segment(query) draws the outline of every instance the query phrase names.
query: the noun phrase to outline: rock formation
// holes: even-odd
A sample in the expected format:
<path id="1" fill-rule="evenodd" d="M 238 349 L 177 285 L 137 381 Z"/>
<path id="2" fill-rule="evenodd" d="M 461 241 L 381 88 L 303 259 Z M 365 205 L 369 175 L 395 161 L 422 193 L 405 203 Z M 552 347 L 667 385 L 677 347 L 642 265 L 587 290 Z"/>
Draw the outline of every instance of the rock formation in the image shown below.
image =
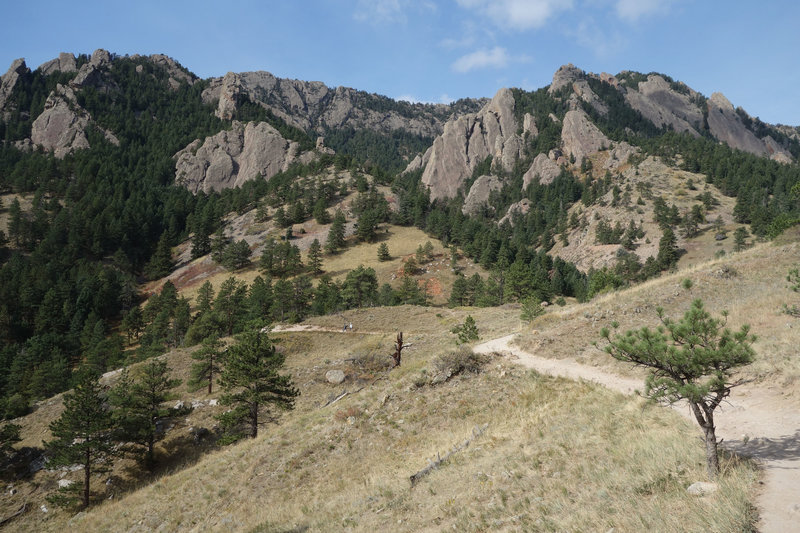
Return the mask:
<path id="1" fill-rule="evenodd" d="M 298 143 L 286 141 L 279 132 L 267 123 L 253 123 L 243 124 L 235 120 L 231 131 L 223 131 L 202 141 L 196 140 L 175 155 L 176 165 L 176 182 L 186 187 L 193 193 L 200 191 L 219 191 L 223 189 L 235 187 L 258 176 L 268 179 L 277 173 L 286 170 L 291 163 L 298 160 L 306 162 L 313 157 L 313 153 L 298 154 Z"/>
<path id="2" fill-rule="evenodd" d="M 605 148 L 609 147 L 610 143 L 609 139 L 591 122 L 588 116 L 581 108 L 568 111 L 564 117 L 561 136 L 562 138 L 562 146 L 564 154 L 574 156 L 576 164 L 580 165 L 584 157 Z"/>
<path id="3" fill-rule="evenodd" d="M 523 176 L 523 190 L 526 189 L 531 182 L 536 181 L 542 184 L 550 184 L 560 174 L 561 170 L 557 164 L 546 155 L 539 153 L 534 160 L 529 169 Z"/>
<path id="4" fill-rule="evenodd" d="M 394 102 L 387 98 L 344 87 L 330 88 L 320 82 L 310 82 L 278 78 L 266 71 L 239 73 L 230 72 L 223 77 L 212 79 L 202 96 L 205 103 L 217 105 L 216 116 L 225 119 L 231 119 L 240 103 L 247 99 L 257 102 L 289 124 L 307 131 L 312 130 L 322 133 L 329 128 L 335 129 L 344 127 L 363 128 L 385 133 L 401 129 L 422 136 L 433 137 L 441 133 L 444 121 L 451 113 L 452 108 L 446 105 L 414 104 Z"/>
<path id="5" fill-rule="evenodd" d="M 490 103 L 477 113 L 464 115 L 448 121 L 445 125 L 443 134 L 434 140 L 422 178 L 422 183 L 429 187 L 432 199 L 454 197 L 465 180 L 471 175 L 476 165 L 484 161 L 491 155 L 495 165 L 501 165 L 505 170 L 510 170 L 515 162 L 521 155 L 523 144 L 521 137 L 516 133 L 517 123 L 514 114 L 514 100 L 512 92 L 508 89 L 500 89 Z M 529 124 L 533 124 L 532 119 L 528 119 Z"/>
<path id="6" fill-rule="evenodd" d="M 507 222 L 513 225 L 513 217 L 517 215 L 525 216 L 530 210 L 531 206 L 530 202 L 527 198 L 523 198 L 523 199 L 511 205 L 508 209 L 506 213 L 498 222 L 499 226 Z"/>
<path id="7" fill-rule="evenodd" d="M 31 140 L 33 144 L 53 153 L 55 157 L 62 158 L 75 150 L 90 148 L 85 132 L 86 128 L 91 122 L 90 114 L 78 105 L 74 91 L 70 88 L 58 84 L 56 88 L 48 97 L 45 103 L 43 112 L 35 119 L 32 125 Z M 118 144 L 117 138 L 110 132 L 103 130 L 110 143 Z"/>
<path id="8" fill-rule="evenodd" d="M 102 49 L 98 49 L 93 52 L 89 62 L 81 66 L 76 76 L 69 84 L 74 88 L 79 88 L 89 86 L 100 88 L 105 86 L 102 79 L 102 72 L 111 64 L 111 54 L 107 51 Z"/>
<path id="9" fill-rule="evenodd" d="M 40 65 L 37 69 L 45 76 L 61 72 L 63 73 L 74 72 L 78 70 L 75 56 L 73 54 L 62 52 L 59 57 L 46 62 Z"/>
<path id="10" fill-rule="evenodd" d="M 503 184 L 497 176 L 484 175 L 477 178 L 471 187 L 462 207 L 462 212 L 467 215 L 474 215 L 480 212 L 483 206 L 488 202 L 491 192 L 502 189 Z"/>
<path id="11" fill-rule="evenodd" d="M 30 72 L 25 62 L 24 58 L 20 58 L 13 61 L 6 73 L 0 76 L 0 112 L 6 111 L 6 105 L 20 76 L 24 76 Z"/>
<path id="12" fill-rule="evenodd" d="M 696 104 L 699 94 L 687 88 L 685 92 L 677 92 L 662 76 L 650 74 L 646 82 L 639 82 L 638 87 L 628 87 L 625 93 L 626 103 L 639 112 L 658 127 L 667 127 L 679 132 L 686 131 L 697 137 L 703 123 L 703 112 Z"/>
<path id="13" fill-rule="evenodd" d="M 732 147 L 761 156 L 769 157 L 776 160 L 791 161 L 791 155 L 780 147 L 771 137 L 767 140 L 758 138 L 746 127 L 730 102 L 722 93 L 715 92 L 708 101 L 708 123 L 709 129 L 714 137 Z"/>

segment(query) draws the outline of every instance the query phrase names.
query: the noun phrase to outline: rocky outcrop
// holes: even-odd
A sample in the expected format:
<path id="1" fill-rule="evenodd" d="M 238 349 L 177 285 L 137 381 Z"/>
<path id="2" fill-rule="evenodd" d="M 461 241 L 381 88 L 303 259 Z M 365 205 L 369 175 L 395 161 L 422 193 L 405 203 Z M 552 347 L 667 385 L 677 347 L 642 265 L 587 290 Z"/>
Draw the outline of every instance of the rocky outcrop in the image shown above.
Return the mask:
<path id="1" fill-rule="evenodd" d="M 498 221 L 499 226 L 507 222 L 513 225 L 513 218 L 518 215 L 523 216 L 529 212 L 531 208 L 531 202 L 526 197 L 508 207 L 507 214 Z"/>
<path id="2" fill-rule="evenodd" d="M 395 102 L 387 98 L 345 87 L 329 88 L 324 83 L 315 81 L 309 82 L 275 77 L 268 72 L 227 73 L 223 78 L 211 79 L 202 96 L 205 103 L 217 105 L 216 116 L 226 119 L 233 117 L 240 103 L 248 99 L 259 103 L 289 124 L 307 131 L 312 130 L 322 133 L 329 128 L 350 127 L 388 133 L 399 129 L 428 137 L 434 137 L 442 132 L 444 120 L 453 112 L 453 107 L 441 104 L 412 104 L 405 102 Z M 459 104 L 477 110 L 477 104 L 468 102 Z"/>
<path id="3" fill-rule="evenodd" d="M 40 65 L 37 69 L 45 76 L 57 73 L 65 73 L 74 72 L 78 70 L 75 56 L 73 54 L 62 52 L 59 57 L 46 62 Z"/>
<path id="4" fill-rule="evenodd" d="M 610 143 L 609 139 L 591 122 L 587 114 L 581 109 L 574 109 L 567 112 L 563 120 L 562 133 L 562 147 L 564 154 L 574 156 L 576 164 L 580 165 L 584 157 L 605 148 L 609 147 Z"/>
<path id="5" fill-rule="evenodd" d="M 585 72 L 571 64 L 563 65 L 554 73 L 552 81 L 548 89 L 548 93 L 552 95 L 564 88 L 585 77 Z"/>
<path id="6" fill-rule="evenodd" d="M 313 157 L 312 153 L 299 155 L 299 144 L 285 140 L 276 129 L 266 123 L 253 123 L 243 124 L 234 120 L 232 130 L 223 131 L 202 141 L 196 140 L 175 155 L 176 163 L 176 182 L 194 193 L 201 191 L 209 192 L 235 187 L 258 176 L 268 179 L 277 173 L 286 170 L 291 163 L 297 161 L 307 162 Z"/>
<path id="7" fill-rule="evenodd" d="M 523 141 L 517 133 L 517 124 L 514 114 L 514 99 L 510 89 L 500 89 L 490 103 L 477 113 L 464 115 L 448 121 L 445 125 L 443 134 L 435 139 L 422 176 L 422 183 L 429 187 L 431 199 L 448 198 L 454 197 L 464 182 L 472 173 L 475 167 L 489 156 L 493 156 L 493 162 L 507 170 L 511 169 L 514 163 L 522 154 Z M 534 126 L 533 121 L 529 119 L 529 124 Z M 533 133 L 534 129 L 529 129 L 529 134 Z"/>
<path id="8" fill-rule="evenodd" d="M 471 187 L 462 207 L 462 212 L 466 215 L 474 215 L 480 212 L 489 199 L 491 192 L 502 189 L 503 183 L 497 176 L 484 175 L 477 178 Z"/>
<path id="9" fill-rule="evenodd" d="M 791 160 L 791 155 L 771 139 L 772 143 L 758 138 L 747 128 L 729 100 L 721 93 L 717 92 L 712 94 L 708 102 L 708 123 L 709 129 L 714 137 L 730 146 L 756 155 L 768 157 L 777 160 Z"/>
<path id="10" fill-rule="evenodd" d="M 539 154 L 533 161 L 530 167 L 523 177 L 523 190 L 527 188 L 530 183 L 536 181 L 541 184 L 550 184 L 560 174 L 561 170 L 559 166 L 545 154 Z"/>
<path id="11" fill-rule="evenodd" d="M 90 148 L 85 132 L 86 128 L 91 122 L 90 114 L 78 105 L 74 91 L 70 88 L 59 84 L 46 100 L 43 111 L 32 124 L 31 140 L 33 144 L 53 153 L 56 158 L 62 158 L 76 150 Z M 110 132 L 103 130 L 108 141 L 119 145 L 117 138 Z"/>
<path id="12" fill-rule="evenodd" d="M 81 88 L 86 86 L 90 86 L 100 88 L 105 87 L 102 78 L 102 72 L 111 64 L 111 56 L 109 52 L 102 49 L 98 49 L 93 52 L 89 62 L 83 65 L 79 70 L 77 75 L 69 84 L 74 88 Z"/>
<path id="13" fill-rule="evenodd" d="M 13 61 L 6 73 L 0 76 L 0 111 L 6 111 L 6 105 L 20 77 L 25 75 L 30 72 L 25 62 L 24 58 L 20 58 Z"/>
<path id="14" fill-rule="evenodd" d="M 617 143 L 609 152 L 609 156 L 603 167 L 609 170 L 615 170 L 619 169 L 621 165 L 627 163 L 629 157 L 634 154 L 637 153 L 638 149 L 623 141 L 624 142 Z"/>
<path id="15" fill-rule="evenodd" d="M 702 110 L 694 103 L 699 95 L 687 87 L 685 92 L 677 92 L 662 76 L 650 74 L 646 82 L 640 82 L 637 88 L 629 88 L 625 92 L 626 103 L 639 112 L 658 127 L 670 128 L 678 132 L 688 132 L 695 136 L 699 136 L 699 131 L 702 127 L 703 121 Z"/>
<path id="16" fill-rule="evenodd" d="M 174 59 L 162 54 L 153 54 L 148 57 L 155 65 L 165 69 L 168 75 L 168 83 L 173 91 L 178 89 L 183 82 L 190 84 L 191 85 L 197 80 L 193 76 L 180 66 Z"/>

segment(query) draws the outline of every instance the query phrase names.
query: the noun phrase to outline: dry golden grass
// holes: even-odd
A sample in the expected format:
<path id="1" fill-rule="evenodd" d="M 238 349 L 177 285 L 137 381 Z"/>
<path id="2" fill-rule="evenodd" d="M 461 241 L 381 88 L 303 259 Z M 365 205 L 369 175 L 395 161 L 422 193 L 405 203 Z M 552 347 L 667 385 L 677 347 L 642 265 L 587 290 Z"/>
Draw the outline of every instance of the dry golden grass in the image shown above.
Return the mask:
<path id="1" fill-rule="evenodd" d="M 796 267 L 800 243 L 800 231 L 792 229 L 777 242 L 759 244 L 746 250 L 692 265 L 673 274 L 664 275 L 631 288 L 599 296 L 590 302 L 555 309 L 534 321 L 529 330 L 519 336 L 519 345 L 529 351 L 555 358 L 574 357 L 589 364 L 614 366 L 616 372 L 631 373 L 627 365 L 618 364 L 592 344 L 599 339 L 599 330 L 613 321 L 619 322 L 621 330 L 657 325 L 656 307 L 663 307 L 667 316 L 678 319 L 688 309 L 693 298 L 701 298 L 711 312 L 717 315 L 724 310 L 729 310 L 728 325 L 736 329 L 743 324 L 749 324 L 759 339 L 754 346 L 757 354 L 756 362 L 742 371 L 749 377 L 782 385 L 792 394 L 800 393 L 800 361 L 795 355 L 800 338 L 800 322 L 782 312 L 783 305 L 797 302 L 799 296 L 787 288 L 786 276 L 789 269 Z M 688 278 L 692 281 L 692 288 L 686 291 L 681 283 Z"/>
<path id="2" fill-rule="evenodd" d="M 302 392 L 295 411 L 282 416 L 279 425 L 265 427 L 260 438 L 207 454 L 195 464 L 159 478 L 141 488 L 72 518 L 60 510 L 14 523 L 19 530 L 162 531 L 441 531 L 529 530 L 564 531 L 736 531 L 747 529 L 753 518 L 749 500 L 758 473 L 748 464 L 727 458 L 720 492 L 702 499 L 687 496 L 685 486 L 704 477 L 704 460 L 690 425 L 673 413 L 593 385 L 539 376 L 502 359 L 492 359 L 481 374 L 459 376 L 435 387 L 414 385 L 437 357 L 455 347 L 449 328 L 472 313 L 484 339 L 515 332 L 519 325 L 517 308 L 447 310 L 404 306 L 349 311 L 341 317 L 319 317 L 310 322 L 320 326 L 339 327 L 343 318 L 355 324 L 354 333 L 312 332 L 275 334 L 287 356 L 287 368 Z M 401 368 L 369 378 L 354 372 L 348 360 L 363 354 L 389 355 L 395 331 L 403 330 L 408 343 Z M 412 488 L 408 477 L 471 436 L 475 427 L 487 424 L 487 430 Z M 349 376 L 343 385 L 333 387 L 324 380 L 326 370 L 343 368 Z M 331 405 L 324 405 L 345 390 L 350 393 Z"/>

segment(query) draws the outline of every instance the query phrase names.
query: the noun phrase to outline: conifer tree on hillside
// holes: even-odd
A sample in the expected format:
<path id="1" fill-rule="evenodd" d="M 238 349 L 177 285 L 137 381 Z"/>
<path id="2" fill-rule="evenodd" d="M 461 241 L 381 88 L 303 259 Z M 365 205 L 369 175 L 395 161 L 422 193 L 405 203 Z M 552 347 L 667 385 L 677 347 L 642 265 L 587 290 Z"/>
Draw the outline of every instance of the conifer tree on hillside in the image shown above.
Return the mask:
<path id="1" fill-rule="evenodd" d="M 92 474 L 102 473 L 109 469 L 116 454 L 112 434 L 113 420 L 107 401 L 106 388 L 100 385 L 98 375 L 86 368 L 79 370 L 77 383 L 73 391 L 64 395 L 64 410 L 59 418 L 50 424 L 50 429 L 53 439 L 44 443 L 50 455 L 49 467 L 81 465 L 84 473 L 81 500 L 82 507 L 88 507 L 90 500 L 90 482 Z M 71 503 L 71 498 L 59 495 L 54 498 L 58 503 Z"/>
<path id="2" fill-rule="evenodd" d="M 344 214 L 341 210 L 337 210 L 330 228 L 326 242 L 325 248 L 327 253 L 332 254 L 337 252 L 345 246 L 345 225 L 346 219 Z"/>
<path id="3" fill-rule="evenodd" d="M 196 350 L 192 355 L 192 359 L 198 362 L 192 364 L 191 371 L 191 377 L 188 383 L 190 387 L 199 387 L 207 386 L 207 393 L 212 394 L 213 379 L 218 374 L 220 367 L 220 358 L 222 355 L 223 344 L 216 335 L 212 335 L 203 340 L 201 349 Z"/>
<path id="4" fill-rule="evenodd" d="M 322 273 L 322 248 L 319 240 L 315 238 L 309 247 L 308 254 L 308 266 L 311 272 L 315 275 Z"/>
<path id="5" fill-rule="evenodd" d="M 158 421 L 169 414 L 169 410 L 162 407 L 163 402 L 173 398 L 170 391 L 180 384 L 180 380 L 169 378 L 171 370 L 165 360 L 152 359 L 138 371 L 138 379 L 131 381 L 126 369 L 111 393 L 112 402 L 116 408 L 114 416 L 117 433 L 116 437 L 119 441 L 130 444 L 129 450 L 142 460 L 149 469 L 155 464 L 155 444 L 163 434 L 157 430 Z"/>
<path id="6" fill-rule="evenodd" d="M 388 246 L 385 242 L 379 245 L 377 253 L 379 261 L 387 261 L 391 259 L 391 258 Z"/>
<path id="7" fill-rule="evenodd" d="M 714 412 L 730 394 L 732 389 L 745 382 L 742 378 L 734 379 L 733 372 L 740 367 L 752 363 L 755 354 L 751 346 L 756 339 L 746 324 L 735 332 L 725 328 L 726 311 L 722 313 L 723 319 L 714 318 L 705 309 L 702 301 L 697 298 L 679 322 L 666 318 L 661 307 L 657 311 L 661 324 L 655 331 L 647 327 L 613 336 L 607 327 L 600 334 L 607 342 L 606 351 L 616 359 L 649 369 L 645 392 L 647 397 L 670 404 L 686 400 L 704 433 L 708 474 L 713 478 L 719 473 L 719 467 Z"/>
<path id="8" fill-rule="evenodd" d="M 219 382 L 224 391 L 219 401 L 224 405 L 231 406 L 231 410 L 219 416 L 226 435 L 221 442 L 230 443 L 245 437 L 255 438 L 258 434 L 258 428 L 265 418 L 269 420 L 270 409 L 291 410 L 294 406 L 294 402 L 300 391 L 294 387 L 291 376 L 278 374 L 285 362 L 285 356 L 276 350 L 268 334 L 257 328 L 241 334 L 228 349 Z"/>

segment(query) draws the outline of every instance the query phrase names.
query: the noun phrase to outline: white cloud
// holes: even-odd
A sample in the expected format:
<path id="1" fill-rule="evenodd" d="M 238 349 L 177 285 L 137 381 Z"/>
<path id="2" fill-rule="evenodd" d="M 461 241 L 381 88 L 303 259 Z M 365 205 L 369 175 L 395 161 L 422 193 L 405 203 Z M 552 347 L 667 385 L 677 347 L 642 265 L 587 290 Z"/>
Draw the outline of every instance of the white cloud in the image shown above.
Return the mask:
<path id="1" fill-rule="evenodd" d="M 572 9 L 574 3 L 573 0 L 457 0 L 458 5 L 466 9 L 475 10 L 488 17 L 500 28 L 515 30 L 526 30 L 540 28 L 559 12 Z"/>
<path id="2" fill-rule="evenodd" d="M 509 63 L 510 58 L 506 50 L 500 47 L 495 47 L 489 51 L 485 49 L 476 51 L 461 57 L 453 63 L 452 68 L 455 72 L 466 73 L 472 70 L 486 68 L 503 68 Z"/>
<path id="3" fill-rule="evenodd" d="M 630 22 L 635 22 L 643 17 L 666 12 L 669 8 L 673 0 L 617 0 L 615 4 L 615 11 L 619 17 Z"/>
<path id="4" fill-rule="evenodd" d="M 404 11 L 407 6 L 407 1 L 403 0 L 359 0 L 358 5 L 354 14 L 354 18 L 361 22 L 381 23 L 392 22 L 405 22 L 406 16 Z"/>

